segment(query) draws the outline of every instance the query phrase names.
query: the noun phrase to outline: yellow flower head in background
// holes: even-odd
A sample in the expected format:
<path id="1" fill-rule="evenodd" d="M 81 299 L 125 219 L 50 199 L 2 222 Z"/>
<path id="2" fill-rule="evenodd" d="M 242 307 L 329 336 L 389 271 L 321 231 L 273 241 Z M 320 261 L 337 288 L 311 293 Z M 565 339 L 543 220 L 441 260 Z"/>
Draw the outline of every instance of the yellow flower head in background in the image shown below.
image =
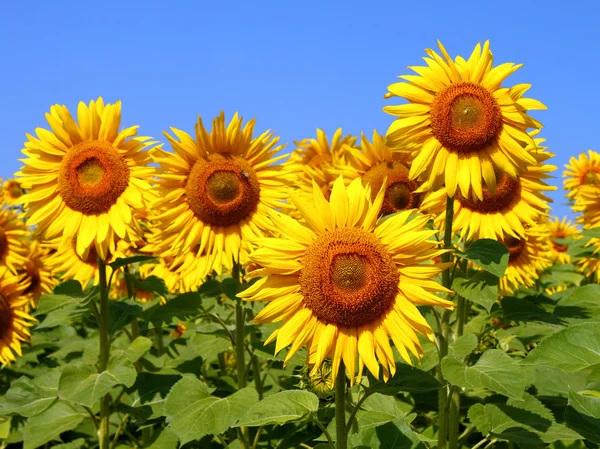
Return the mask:
<path id="1" fill-rule="evenodd" d="M 501 294 L 512 294 L 521 287 L 533 287 L 543 270 L 547 268 L 551 265 L 551 248 L 550 233 L 547 227 L 543 225 L 538 224 L 527 229 L 524 238 L 517 238 L 509 236 L 501 241 L 508 247 L 509 253 L 509 261 L 508 266 L 504 275 L 500 280 L 499 287 Z"/>
<path id="2" fill-rule="evenodd" d="M 553 219 L 548 220 L 547 224 L 550 234 L 552 246 L 551 251 L 551 258 L 554 263 L 563 264 L 569 264 L 571 260 L 570 256 L 567 253 L 568 247 L 564 244 L 556 241 L 553 239 L 563 239 L 569 237 L 578 238 L 579 232 L 575 225 L 569 220 L 567 222 L 567 217 L 563 217 L 561 221 L 556 217 L 551 218 Z"/>
<path id="3" fill-rule="evenodd" d="M 0 266 L 6 266 L 15 275 L 18 269 L 24 266 L 27 261 L 27 255 L 28 249 L 26 243 L 28 232 L 24 224 L 12 210 L 3 208 L 0 211 Z"/>
<path id="4" fill-rule="evenodd" d="M 582 153 L 577 157 L 571 157 L 568 164 L 565 165 L 565 171 L 563 175 L 564 179 L 564 189 L 567 191 L 566 196 L 570 199 L 575 199 L 579 188 L 585 185 L 594 186 L 600 189 L 600 154 L 592 150 L 588 150 L 588 155 Z"/>
<path id="5" fill-rule="evenodd" d="M 154 168 L 146 165 L 151 161 L 146 149 L 151 143 L 148 137 L 137 137 L 137 126 L 121 129 L 121 101 L 105 105 L 101 97 L 87 105 L 81 101 L 78 106 L 76 123 L 66 106 L 53 105 L 45 116 L 52 130 L 36 128 L 37 137 L 27 134 L 28 139 L 22 152 L 28 157 L 21 161 L 26 165 L 15 175 L 27 192 L 20 200 L 25 206 L 29 225 L 36 225 L 43 238 L 48 240 L 61 236 L 60 245 L 67 248 L 76 237 L 76 253 L 83 257 L 91 247 L 105 260 L 115 249 L 116 240 L 129 237 L 128 230 L 135 229 L 133 211 L 144 208 L 143 195 L 150 187 L 149 180 L 154 173 Z"/>
<path id="6" fill-rule="evenodd" d="M 580 213 L 581 215 L 577 217 L 577 223 L 582 225 L 585 229 L 594 228 L 600 226 L 600 187 L 593 185 L 582 185 L 577 190 L 577 194 L 575 197 L 575 203 L 572 207 L 573 211 Z"/>
<path id="7" fill-rule="evenodd" d="M 17 359 L 15 355 L 22 356 L 21 343 L 29 341 L 31 335 L 28 328 L 31 327 L 35 319 L 25 312 L 25 308 L 29 305 L 29 300 L 26 296 L 22 296 L 24 290 L 28 284 L 21 282 L 20 278 L 14 275 L 5 267 L 0 267 L 0 364 L 9 364 Z"/>
<path id="8" fill-rule="evenodd" d="M 199 117 L 194 138 L 182 131 L 172 128 L 175 137 L 165 133 L 173 149 L 173 153 L 158 149 L 153 150 L 153 159 L 161 166 L 156 194 L 159 199 L 151 206 L 156 213 L 152 220 L 155 237 L 151 246 L 154 253 L 162 257 L 183 255 L 200 244 L 197 254 L 197 273 L 201 280 L 214 271 L 221 274 L 223 267 L 230 270 L 236 261 L 245 262 L 248 250 L 247 243 L 249 238 L 261 235 L 272 227 L 268 215 L 269 210 L 280 207 L 293 177 L 285 171 L 285 165 L 273 165 L 287 156 L 275 156 L 283 147 L 277 145 L 278 141 L 269 130 L 253 138 L 255 119 L 242 126 L 242 118 L 236 114 L 227 125 L 225 116 L 222 112 L 213 122 L 212 131 L 208 133 Z"/>
<path id="9" fill-rule="evenodd" d="M 19 203 L 19 199 L 23 196 L 24 190 L 16 179 L 11 179 L 3 182 L 2 186 L 3 198 L 6 203 L 10 205 L 14 205 Z"/>
<path id="10" fill-rule="evenodd" d="M 397 96 L 407 99 L 409 103 L 396 106 L 386 106 L 383 111 L 398 117 L 390 126 L 387 132 L 389 144 L 401 151 L 418 151 L 411 165 L 410 178 L 414 179 L 421 176 L 431 190 L 438 190 L 444 183 L 448 195 L 453 197 L 458 185 L 464 197 L 470 196 L 470 188 L 479 200 L 484 199 L 482 186 L 494 194 L 499 173 L 507 173 L 513 180 L 536 161 L 525 148 L 534 144 L 527 132 L 528 128 L 540 128 L 541 124 L 526 114 L 528 110 L 547 109 L 541 102 L 522 96 L 531 86 L 527 84 L 519 84 L 510 88 L 500 87 L 503 81 L 521 66 L 509 62 L 493 68 L 493 57 L 487 40 L 482 47 L 478 43 L 468 60 L 458 57 L 454 61 L 438 40 L 441 56 L 432 49 L 425 49 L 428 56 L 424 59 L 428 66 L 408 67 L 418 75 L 399 76 L 406 81 L 389 85 L 387 97 Z"/>
<path id="11" fill-rule="evenodd" d="M 346 182 L 348 183 L 357 178 L 361 178 L 363 185 L 370 184 L 373 201 L 385 181 L 386 188 L 381 212 L 382 216 L 405 210 L 419 208 L 422 201 L 423 194 L 418 192 L 420 185 L 418 181 L 409 179 L 409 170 L 408 155 L 398 152 L 392 152 L 386 143 L 385 138 L 374 131 L 371 143 L 363 133 L 361 137 L 361 149 L 346 146 L 345 160 L 341 163 L 336 164 L 334 171 L 343 175 Z"/>
<path id="12" fill-rule="evenodd" d="M 304 201 L 301 196 L 291 192 L 291 199 L 303 217 L 302 222 L 276 212 L 271 215 L 280 237 L 256 239 L 257 248 L 249 257 L 250 262 L 260 267 L 252 271 L 248 277 L 265 276 L 239 295 L 249 301 L 269 302 L 254 320 L 257 324 L 282 321 L 282 325 L 268 338 L 267 343 L 276 339 L 276 352 L 291 345 L 286 362 L 303 346 L 308 346 L 308 362 L 314 375 L 328 355 L 333 359 L 332 374 L 334 379 L 342 361 L 353 379 L 358 364 L 359 377 L 365 365 L 377 378 L 382 364 L 384 380 L 394 374 L 396 365 L 389 341 L 390 337 L 404 360 L 412 364 L 410 353 L 418 359 L 423 354 L 418 336 L 423 335 L 433 341 L 433 332 L 416 305 L 435 305 L 451 308 L 453 303 L 435 296 L 436 292 L 449 292 L 433 280 L 448 264 L 430 264 L 433 258 L 446 251 L 437 249 L 437 242 L 430 239 L 438 232 L 424 229 L 429 217 L 420 215 L 411 218 L 412 210 L 401 212 L 377 222 L 385 195 L 385 189 L 381 189 L 373 202 L 369 186 L 364 187 L 360 179 L 355 179 L 347 188 L 341 175 L 334 184 L 330 200 L 326 200 L 320 189 L 315 188 L 312 202 Z"/>
<path id="13" fill-rule="evenodd" d="M 50 294 L 54 286 L 58 283 L 51 270 L 48 261 L 50 250 L 46 247 L 42 246 L 39 241 L 34 240 L 30 243 L 28 253 L 26 257 L 26 262 L 21 271 L 24 275 L 24 282 L 28 285 L 22 294 L 28 298 L 30 307 L 37 307 L 39 301 L 43 294 Z"/>
<path id="14" fill-rule="evenodd" d="M 453 233 L 461 232 L 462 239 L 475 240 L 483 238 L 500 239 L 510 237 L 525 237 L 527 226 L 533 226 L 549 212 L 551 199 L 543 193 L 557 189 L 544 181 L 551 177 L 549 173 L 555 170 L 557 166 L 546 164 L 546 161 L 555 155 L 539 145 L 545 140 L 536 138 L 535 145 L 527 149 L 537 164 L 528 165 L 523 173 L 515 179 L 502 172 L 496 174 L 497 181 L 496 190 L 493 195 L 487 187 L 483 187 L 483 202 L 472 195 L 466 197 L 460 192 L 456 192 L 454 200 Z M 444 230 L 446 211 L 446 191 L 442 189 L 428 195 L 422 206 L 424 211 L 436 215 L 435 224 L 439 229 Z"/>
<path id="15" fill-rule="evenodd" d="M 349 134 L 344 137 L 341 127 L 334 132 L 330 142 L 324 130 L 317 128 L 317 138 L 307 138 L 295 143 L 297 147 L 291 154 L 289 162 L 289 171 L 296 176 L 294 185 L 301 195 L 312 197 L 313 179 L 325 196 L 329 198 L 333 184 L 338 175 L 332 170 L 335 166 L 344 165 L 346 148 L 355 146 L 357 138 Z"/>

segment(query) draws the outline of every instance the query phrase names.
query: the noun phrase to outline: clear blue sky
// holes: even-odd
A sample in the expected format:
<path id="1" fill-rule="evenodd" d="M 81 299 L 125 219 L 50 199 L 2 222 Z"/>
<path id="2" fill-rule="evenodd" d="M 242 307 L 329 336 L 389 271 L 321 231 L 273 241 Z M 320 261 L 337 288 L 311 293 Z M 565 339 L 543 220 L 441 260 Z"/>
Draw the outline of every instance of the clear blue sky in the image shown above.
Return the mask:
<path id="1" fill-rule="evenodd" d="M 78 101 L 102 96 L 108 101 L 123 100 L 123 125 L 140 124 L 142 134 L 162 138 L 162 130 L 174 126 L 191 132 L 198 113 L 208 120 L 222 109 L 230 116 L 236 109 L 246 118 L 257 117 L 257 130 L 272 128 L 287 142 L 313 136 L 318 126 L 330 132 L 338 127 L 355 134 L 363 130 L 385 132 L 392 118 L 381 111 L 387 86 L 410 65 L 420 65 L 425 48 L 435 46 L 439 37 L 452 55 L 468 56 L 477 42 L 490 38 L 496 62 L 522 62 L 526 65 L 507 80 L 511 84 L 522 82 L 534 84 L 529 94 L 545 103 L 550 110 L 536 113 L 559 168 L 554 184 L 562 185 L 562 169 L 570 156 L 591 148 L 598 149 L 600 90 L 598 86 L 599 63 L 598 8 L 593 2 L 481 2 L 387 1 L 383 2 L 283 1 L 206 2 L 202 1 L 109 1 L 98 2 L 38 1 L 3 2 L 0 12 L 0 75 L 1 177 L 11 177 L 21 164 L 17 161 L 26 133 L 38 126 L 47 126 L 43 116 L 51 104 L 60 103 L 74 109 Z M 553 194 L 555 215 L 569 214 L 562 191 Z"/>

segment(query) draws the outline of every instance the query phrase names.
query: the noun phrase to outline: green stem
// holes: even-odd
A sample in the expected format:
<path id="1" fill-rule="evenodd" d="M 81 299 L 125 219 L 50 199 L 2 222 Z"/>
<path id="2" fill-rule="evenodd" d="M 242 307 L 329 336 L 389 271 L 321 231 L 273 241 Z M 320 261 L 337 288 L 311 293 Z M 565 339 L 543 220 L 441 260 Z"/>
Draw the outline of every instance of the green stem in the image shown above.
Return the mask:
<path id="1" fill-rule="evenodd" d="M 104 372 L 107 368 L 110 355 L 109 317 L 109 294 L 106 273 L 106 263 L 98 256 L 99 281 L 100 289 L 100 321 L 99 325 L 100 335 L 100 347 L 99 370 L 100 373 Z M 101 398 L 100 419 L 100 424 L 98 432 L 100 449 L 109 449 L 109 429 L 110 407 L 110 400 L 108 394 Z"/>
<path id="2" fill-rule="evenodd" d="M 135 292 L 129 276 L 129 267 L 126 265 L 124 268 L 124 274 L 126 285 L 128 297 L 130 299 L 135 300 Z M 136 317 L 134 317 L 131 322 L 131 341 L 134 341 L 140 334 L 139 324 Z M 137 372 L 139 373 L 143 371 L 143 368 L 139 360 L 134 363 Z"/>
<path id="3" fill-rule="evenodd" d="M 346 428 L 346 433 L 349 433 L 352 427 L 353 422 L 364 401 L 370 396 L 372 392 L 368 389 L 363 395 L 357 402 L 352 411 L 349 417 Z"/>
<path id="4" fill-rule="evenodd" d="M 238 298 L 236 302 L 235 312 L 236 320 L 236 328 L 235 332 L 236 344 L 236 361 L 238 381 L 238 388 L 240 389 L 246 387 L 245 368 L 245 352 L 244 343 L 245 339 L 244 330 L 245 325 L 244 318 L 244 309 L 240 298 Z"/>
<path id="5" fill-rule="evenodd" d="M 446 449 L 447 445 L 448 431 L 448 402 L 449 398 L 448 393 L 448 386 L 447 382 L 444 378 L 441 368 L 441 362 L 448 352 L 448 340 L 450 333 L 450 324 L 449 326 L 450 315 L 450 311 L 444 311 L 441 322 L 441 328 L 438 333 L 439 347 L 439 363 L 436 369 L 436 374 L 441 385 L 438 398 L 438 416 L 439 420 L 438 437 L 438 449 Z M 453 234 L 452 230 L 454 209 L 454 199 L 447 195 L 444 240 L 444 249 L 452 249 L 452 240 Z M 442 274 L 442 282 L 444 287 L 451 288 L 450 269 L 446 269 Z M 450 262 L 452 258 L 451 252 L 442 254 L 442 262 Z"/>
<path id="6" fill-rule="evenodd" d="M 347 449 L 347 437 L 345 413 L 346 385 L 345 367 L 343 362 L 340 362 L 339 370 L 338 371 L 335 382 L 335 408 L 336 430 L 336 449 Z"/>

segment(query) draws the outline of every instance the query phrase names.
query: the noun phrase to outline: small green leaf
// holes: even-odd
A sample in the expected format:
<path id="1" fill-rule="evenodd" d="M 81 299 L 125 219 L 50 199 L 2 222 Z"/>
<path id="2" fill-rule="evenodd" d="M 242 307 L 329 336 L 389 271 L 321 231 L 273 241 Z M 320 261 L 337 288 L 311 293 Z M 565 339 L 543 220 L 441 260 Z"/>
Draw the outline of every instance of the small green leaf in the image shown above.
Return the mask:
<path id="1" fill-rule="evenodd" d="M 591 442 L 600 444 L 600 397 L 579 394 L 571 390 L 569 392 L 568 406 L 564 415 L 567 425 Z"/>
<path id="2" fill-rule="evenodd" d="M 258 395 L 253 388 L 243 388 L 232 395 L 224 398 L 219 398 L 208 395 L 208 390 L 205 384 L 199 380 L 191 377 L 185 377 L 174 386 L 167 397 L 164 410 L 170 427 L 178 436 L 182 445 L 190 441 L 199 439 L 206 435 L 223 433 L 237 421 L 252 405 L 258 401 Z"/>
<path id="3" fill-rule="evenodd" d="M 81 285 L 79 281 L 73 280 L 68 280 L 58 285 L 52 290 L 55 295 L 78 296 L 83 296 L 83 290 Z"/>
<path id="4" fill-rule="evenodd" d="M 392 421 L 376 428 L 370 427 L 364 430 L 359 431 L 357 435 L 351 435 L 349 439 L 353 447 L 362 447 L 374 449 L 425 449 L 426 447 L 419 439 L 414 431 L 410 428 L 410 424 L 407 417 L 398 417 Z"/>
<path id="5" fill-rule="evenodd" d="M 127 393 L 133 400 L 131 407 L 136 409 L 134 411 L 137 416 L 142 416 L 146 419 L 155 419 L 164 415 L 164 403 L 169 393 L 175 384 L 181 379 L 181 375 L 175 374 L 171 375 L 167 374 L 155 374 L 146 372 L 142 372 L 138 374 L 135 384 L 131 388 L 127 389 Z"/>
<path id="6" fill-rule="evenodd" d="M 151 444 L 146 449 L 176 449 L 178 446 L 178 436 L 171 430 L 167 428 L 163 428 Z"/>
<path id="7" fill-rule="evenodd" d="M 449 346 L 448 354 L 453 357 L 457 358 L 462 359 L 469 355 L 477 348 L 478 344 L 478 340 L 476 335 L 472 333 L 468 333 L 463 335 L 451 344 Z"/>
<path id="8" fill-rule="evenodd" d="M 524 365 L 541 365 L 559 368 L 568 372 L 575 372 L 600 363 L 600 322 L 589 322 L 571 326 L 556 333 L 541 342 L 537 347 L 532 350 L 522 362 Z"/>
<path id="9" fill-rule="evenodd" d="M 211 361 L 216 359 L 220 353 L 225 352 L 232 349 L 231 339 L 223 336 L 212 334 L 205 334 L 197 333 L 191 338 L 189 343 L 196 353 L 202 357 L 206 361 Z"/>
<path id="10" fill-rule="evenodd" d="M 24 445 L 24 449 L 34 449 L 58 438 L 61 433 L 74 429 L 79 425 L 86 415 L 84 411 L 77 407 L 64 401 L 58 401 L 42 413 L 29 419 L 22 430 Z"/>
<path id="11" fill-rule="evenodd" d="M 370 373 L 368 374 L 371 381 L 369 390 L 386 395 L 395 395 L 401 391 L 416 393 L 439 390 L 440 386 L 438 380 L 430 374 L 417 368 L 404 364 L 397 364 L 397 369 L 395 375 L 386 382 L 379 381 L 371 377 Z"/>
<path id="12" fill-rule="evenodd" d="M 498 298 L 498 284 L 499 280 L 497 276 L 488 272 L 473 272 L 473 275 L 467 279 L 459 276 L 455 277 L 451 288 L 459 295 L 485 308 L 489 314 L 492 307 L 496 302 Z"/>
<path id="13" fill-rule="evenodd" d="M 554 324 L 560 324 L 560 320 L 534 301 L 535 298 L 529 297 L 522 298 L 512 297 L 503 297 L 500 303 L 503 312 L 503 316 L 506 321 L 525 322 L 542 322 Z"/>
<path id="14" fill-rule="evenodd" d="M 508 265 L 509 251 L 505 245 L 495 240 L 489 239 L 479 239 L 469 246 L 465 252 L 457 252 L 455 256 L 469 260 L 486 271 L 498 277 L 502 277 Z"/>
<path id="15" fill-rule="evenodd" d="M 111 301 L 109 304 L 109 332 L 111 335 L 123 327 L 131 322 L 133 318 L 139 316 L 142 312 L 143 306 L 134 300 L 128 299 L 127 300 L 117 301 Z"/>
<path id="16" fill-rule="evenodd" d="M 135 362 L 144 356 L 152 347 L 153 343 L 148 337 L 138 336 L 130 345 L 127 350 L 126 353 L 127 358 L 132 362 Z"/>
<path id="17" fill-rule="evenodd" d="M 135 276 L 129 273 L 125 273 L 126 278 L 130 279 L 130 283 L 131 282 L 135 289 L 141 290 L 147 292 L 152 292 L 164 297 L 169 294 L 164 280 L 156 276 L 152 275 L 147 277 L 143 279 L 139 279 Z"/>
<path id="18" fill-rule="evenodd" d="M 124 266 L 129 265 L 134 263 L 147 261 L 156 259 L 155 257 L 149 256 L 137 255 L 132 257 L 122 258 L 118 258 L 109 264 L 108 264 L 114 271 Z"/>
<path id="19" fill-rule="evenodd" d="M 58 385 L 61 374 L 60 370 L 56 369 L 52 369 L 33 379 L 25 377 L 21 377 L 14 381 L 5 395 L 0 400 L 0 415 L 17 414 L 26 417 L 32 417 L 46 410 L 58 398 Z"/>
<path id="20" fill-rule="evenodd" d="M 445 377 L 451 384 L 466 388 L 485 388 L 509 397 L 518 399 L 522 398 L 526 384 L 526 376 L 524 371 L 515 360 L 500 350 L 493 349 L 485 352 L 475 365 L 468 367 L 461 361 L 455 358 L 447 356 L 442 359 L 442 371 Z"/>
<path id="21" fill-rule="evenodd" d="M 251 427 L 276 424 L 283 424 L 288 422 L 301 420 L 309 414 L 317 412 L 319 405 L 319 398 L 314 394 L 306 391 L 296 390 L 290 390 L 277 393 L 264 399 L 253 406 L 240 420 L 234 427 L 246 426 Z"/>
<path id="22" fill-rule="evenodd" d="M 101 373 L 96 372 L 95 368 L 89 365 L 82 363 L 77 363 L 66 366 L 59 381 L 59 392 L 63 398 L 85 406 L 90 407 L 99 399 L 108 393 L 116 385 L 122 384 L 128 387 L 132 386 L 135 381 L 137 373 L 133 365 L 124 354 L 118 354 L 110 358 L 108 365 L 107 370 Z"/>

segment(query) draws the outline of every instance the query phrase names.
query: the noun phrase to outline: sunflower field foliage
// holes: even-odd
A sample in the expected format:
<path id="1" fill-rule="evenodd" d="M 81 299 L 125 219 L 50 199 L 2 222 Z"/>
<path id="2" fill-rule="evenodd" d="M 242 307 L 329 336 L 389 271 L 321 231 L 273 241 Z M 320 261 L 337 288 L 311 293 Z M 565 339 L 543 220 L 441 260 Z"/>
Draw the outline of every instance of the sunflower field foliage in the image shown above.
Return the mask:
<path id="1" fill-rule="evenodd" d="M 54 104 L 45 115 L 47 126 L 26 134 L 21 169 L 2 185 L 0 228 L 0 448 L 78 448 L 387 449 L 579 449 L 600 447 L 600 154 L 592 150 L 570 159 L 562 177 L 574 218 L 551 216 L 549 192 L 558 173 L 539 121 L 530 114 L 546 106 L 526 95 L 531 85 L 509 83 L 520 64 L 495 62 L 488 41 L 464 56 L 451 57 L 440 42 L 437 49 L 426 49 L 425 65 L 412 66 L 387 88 L 385 112 L 392 116 L 386 133 L 345 134 L 341 128 L 296 141 L 288 154 L 275 133 L 237 115 L 198 119 L 185 130 L 170 128 L 162 140 L 142 135 L 136 126 L 121 121 L 121 102 L 107 103 L 101 98 L 79 103 L 75 111 Z"/>

